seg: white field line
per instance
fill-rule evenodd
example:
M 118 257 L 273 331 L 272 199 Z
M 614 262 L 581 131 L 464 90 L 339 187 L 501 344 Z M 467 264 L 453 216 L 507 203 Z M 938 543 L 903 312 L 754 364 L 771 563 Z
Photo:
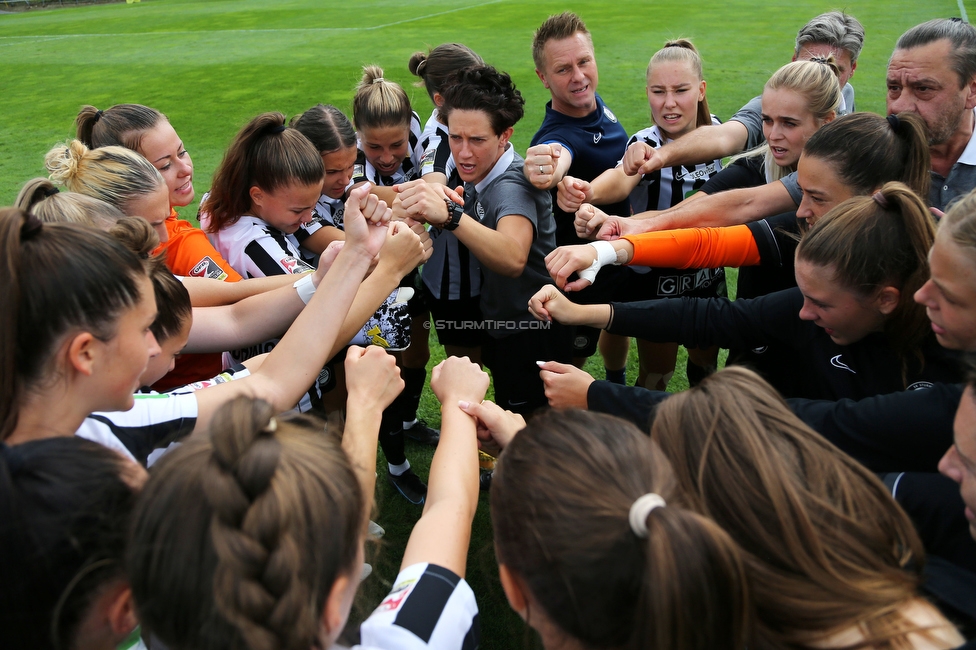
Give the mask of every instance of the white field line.
M 351 32 L 379 30 L 407 23 L 419 21 L 439 16 L 504 2 L 506 0 L 488 0 L 488 1 L 466 6 L 409 18 L 379 25 L 360 27 L 346 27 L 332 28 L 328 27 L 308 28 L 260 29 L 217 30 L 209 31 L 179 31 L 104 33 L 87 33 L 56 35 L 0 36 L 0 42 L 1 46 L 26 44 L 71 38 L 102 37 L 146 37 L 159 36 L 221 34 L 301 33 L 316 32 Z

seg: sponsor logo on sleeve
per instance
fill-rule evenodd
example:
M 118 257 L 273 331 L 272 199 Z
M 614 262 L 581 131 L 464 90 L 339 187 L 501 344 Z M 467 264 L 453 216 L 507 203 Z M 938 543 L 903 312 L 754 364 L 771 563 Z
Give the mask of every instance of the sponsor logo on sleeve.
M 279 264 L 290 274 L 302 273 L 308 271 L 314 270 L 312 267 L 301 260 L 288 256 L 280 260 Z
M 189 273 L 190 277 L 206 278 L 220 280 L 224 280 L 229 276 L 210 256 L 206 256 L 191 269 Z
M 398 584 L 394 588 L 380 604 L 375 611 L 383 611 L 387 612 L 397 610 L 409 595 L 416 584 L 416 580 L 411 580 L 407 582 Z

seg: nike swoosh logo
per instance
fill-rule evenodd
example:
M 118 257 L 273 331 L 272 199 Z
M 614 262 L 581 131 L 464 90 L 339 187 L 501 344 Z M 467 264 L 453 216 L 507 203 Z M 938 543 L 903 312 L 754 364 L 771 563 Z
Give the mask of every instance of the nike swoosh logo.
M 598 144 L 599 142 L 602 138 L 602 134 L 601 133 L 597 133 L 593 135 L 593 138 L 594 144 Z
M 509 406 L 513 407 L 522 405 L 527 404 L 527 400 L 518 402 L 516 402 L 509 400 L 508 402 Z
M 836 355 L 830 359 L 831 365 L 837 368 L 845 370 L 854 374 L 858 374 L 854 371 L 846 364 L 840 361 L 841 355 Z

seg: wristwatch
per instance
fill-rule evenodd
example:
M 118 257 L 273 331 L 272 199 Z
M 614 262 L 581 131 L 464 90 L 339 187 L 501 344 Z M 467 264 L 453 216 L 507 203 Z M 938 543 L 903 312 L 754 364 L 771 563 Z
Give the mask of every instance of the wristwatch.
M 445 230 L 452 231 L 458 227 L 461 217 L 463 214 L 463 206 L 454 202 L 449 199 L 445 199 L 448 213 L 448 220 L 440 226 Z

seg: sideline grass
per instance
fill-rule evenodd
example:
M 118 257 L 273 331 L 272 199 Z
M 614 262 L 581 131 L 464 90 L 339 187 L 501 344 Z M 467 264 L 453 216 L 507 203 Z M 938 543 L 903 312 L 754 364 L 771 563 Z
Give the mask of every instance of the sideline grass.
M 194 157 L 196 195 L 201 197 L 224 150 L 236 131 L 256 113 L 276 109 L 290 116 L 318 102 L 333 103 L 348 113 L 362 64 L 375 62 L 385 68 L 385 76 L 404 85 L 423 120 L 432 108 L 425 92 L 413 84 L 405 63 L 414 51 L 449 41 L 464 42 L 497 67 L 510 73 L 526 99 L 526 116 L 516 127 L 513 143 L 523 153 L 542 118 L 548 96 L 534 74 L 530 56 L 531 32 L 550 14 L 569 9 L 583 16 L 593 34 L 601 75 L 599 91 L 629 133 L 649 123 L 643 80 L 647 58 L 668 38 L 691 37 L 703 54 L 711 110 L 724 120 L 761 89 L 768 76 L 791 57 L 795 32 L 812 16 L 835 7 L 834 3 L 805 0 L 768 2 L 701 0 L 693 4 L 662 4 L 623 0 L 612 3 L 425 0 L 409 2 L 373 0 L 342 4 L 299 0 L 144 0 L 137 5 L 112 4 L 0 15 L 0 204 L 10 204 L 24 180 L 43 174 L 43 154 L 55 143 L 71 136 L 73 119 L 82 103 L 104 108 L 116 103 L 136 102 L 154 106 L 168 115 Z M 925 2 L 872 0 L 845 6 L 867 27 L 866 45 L 853 80 L 859 110 L 884 111 L 884 67 L 897 36 L 910 26 L 931 18 L 959 15 L 955 0 Z M 478 596 L 485 648 L 510 648 L 537 643 L 506 605 L 496 575 L 485 495 L 473 529 L 468 578 Z M 388 531 L 372 576 L 365 584 L 360 612 L 374 606 L 396 573 L 405 539 L 419 512 L 394 496 L 381 475 L 377 492 L 378 520 Z M 427 474 L 431 450 L 408 443 L 408 455 L 423 477 Z M 420 410 L 430 423 L 439 423 L 438 405 L 427 389 Z M 591 359 L 586 369 L 601 378 L 602 365 Z M 432 365 L 443 357 L 443 350 L 432 341 Z M 181 210 L 185 217 L 194 218 L 195 204 Z M 672 383 L 672 389 L 684 387 L 681 376 Z M 628 374 L 633 378 L 635 359 L 633 353 Z

